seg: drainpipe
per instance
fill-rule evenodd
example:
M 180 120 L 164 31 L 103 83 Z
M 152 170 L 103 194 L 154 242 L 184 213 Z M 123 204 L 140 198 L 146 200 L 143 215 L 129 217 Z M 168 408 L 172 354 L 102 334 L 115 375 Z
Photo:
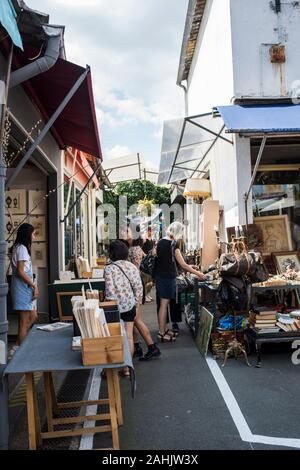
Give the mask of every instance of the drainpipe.
M 6 366 L 7 358 L 7 339 L 8 329 L 6 299 L 7 299 L 8 287 L 6 279 L 6 271 L 7 245 L 5 239 L 5 192 L 6 170 L 6 165 L 4 159 L 3 148 L 0 144 L 0 449 L 4 450 L 8 448 L 9 425 L 8 422 L 8 385 L 7 378 L 2 377 Z M 3 102 L 1 102 L 0 127 L 0 142 L 2 143 L 4 133 L 5 117 L 7 106 L 8 87 L 10 79 L 11 67 L 13 52 L 13 45 L 11 42 L 11 48 L 8 60 L 6 76 L 5 81 L 2 85 L 4 89 L 3 98 Z
M 188 90 L 186 86 L 181 83 L 178 83 L 178 86 L 184 90 L 185 102 L 185 116 L 188 117 L 189 115 L 188 97 Z
M 60 31 L 58 35 L 49 37 L 46 49 L 44 56 L 29 64 L 11 73 L 11 78 L 9 87 L 12 88 L 38 75 L 47 71 L 54 66 L 57 61 L 59 57 L 61 44 L 62 44 L 62 36 Z

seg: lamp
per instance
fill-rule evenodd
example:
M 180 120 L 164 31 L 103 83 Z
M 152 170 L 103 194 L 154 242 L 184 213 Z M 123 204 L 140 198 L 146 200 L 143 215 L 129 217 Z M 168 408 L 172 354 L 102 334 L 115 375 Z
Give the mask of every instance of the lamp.
M 196 179 L 189 179 L 187 180 L 184 192 L 184 196 L 186 197 L 190 197 L 207 198 L 211 197 L 211 185 L 209 180 L 205 179 L 199 179 L 194 178 Z

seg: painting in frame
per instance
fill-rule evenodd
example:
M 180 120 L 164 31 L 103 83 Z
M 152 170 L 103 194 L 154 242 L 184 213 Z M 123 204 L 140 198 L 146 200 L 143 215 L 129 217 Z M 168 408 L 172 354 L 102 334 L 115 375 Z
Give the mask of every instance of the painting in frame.
M 198 331 L 196 339 L 196 343 L 199 350 L 201 354 L 205 357 L 207 356 L 213 323 L 214 318 L 211 312 L 208 311 L 205 307 L 201 307 L 199 318 L 199 324 Z
M 29 212 L 32 215 L 45 215 L 47 212 L 45 196 L 45 192 L 40 190 L 31 190 L 28 192 Z
M 31 216 L 30 219 L 30 224 L 32 224 L 35 230 L 35 241 L 37 242 L 41 242 L 46 241 L 46 217 L 44 216 Z
M 276 265 L 277 270 L 278 274 L 283 274 L 290 268 L 298 272 L 300 271 L 300 257 L 299 252 L 295 251 L 296 252 L 285 252 L 273 253 L 273 258 Z
M 261 251 L 264 256 L 272 255 L 270 254 L 275 253 L 289 251 L 293 250 L 291 232 L 288 216 L 286 215 L 281 215 L 279 216 L 275 216 L 259 217 L 254 219 L 254 223 L 261 228 L 263 235 L 263 245 Z
M 46 243 L 34 242 L 32 245 L 32 263 L 34 268 L 47 268 L 47 245 Z
M 5 213 L 8 214 L 25 214 L 27 211 L 26 196 L 26 190 L 20 189 L 12 189 L 14 190 L 9 190 L 5 192 Z

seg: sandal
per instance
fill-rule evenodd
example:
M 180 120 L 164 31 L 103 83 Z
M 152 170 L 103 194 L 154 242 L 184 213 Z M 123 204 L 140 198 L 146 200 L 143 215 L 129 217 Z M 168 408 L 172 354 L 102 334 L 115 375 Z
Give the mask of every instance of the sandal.
M 166 342 L 175 342 L 176 340 L 176 339 L 173 334 L 172 336 L 170 335 L 166 332 L 163 334 L 159 332 L 158 335 L 158 340 L 163 343 Z
M 178 331 L 174 331 L 169 329 L 164 333 L 167 334 L 169 336 L 176 338 L 179 336 L 179 332 Z

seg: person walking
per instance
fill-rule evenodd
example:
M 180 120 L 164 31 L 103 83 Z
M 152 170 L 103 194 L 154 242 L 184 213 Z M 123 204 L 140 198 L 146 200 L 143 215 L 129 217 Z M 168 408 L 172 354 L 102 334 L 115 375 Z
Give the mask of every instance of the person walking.
M 112 300 L 117 301 L 121 318 L 124 322 L 131 355 L 133 356 L 134 351 L 133 334 L 133 328 L 136 315 L 136 305 L 142 304 L 143 290 L 142 283 L 138 268 L 128 261 L 129 250 L 125 243 L 119 240 L 111 242 L 109 249 L 109 256 L 111 263 L 105 269 L 104 275 L 105 281 L 105 296 L 107 301 Z M 126 368 L 123 372 L 125 376 L 130 376 L 130 371 Z
M 142 319 L 142 303 L 138 303 L 136 306 L 136 316 L 134 322 L 134 329 L 133 333 L 134 337 L 134 356 L 139 356 L 141 361 L 147 361 L 156 358 L 160 357 L 161 353 L 159 349 L 155 343 L 154 343 L 149 329 Z M 141 277 L 140 266 L 142 261 L 145 256 L 145 254 L 142 249 L 143 241 L 141 237 L 137 239 L 132 241 L 132 245 L 129 250 L 129 255 L 128 260 L 135 265 L 138 270 Z M 142 349 L 138 340 L 138 333 L 134 330 L 137 330 L 143 338 L 148 348 L 147 354 L 143 355 Z M 143 283 L 143 289 L 145 293 L 145 286 Z
M 38 298 L 39 294 L 38 288 L 34 282 L 31 255 L 31 248 L 34 237 L 34 227 L 27 223 L 22 225 L 18 228 L 16 240 L 12 248 L 11 257 L 12 275 L 10 288 L 12 303 L 12 309 L 17 313 L 19 318 L 18 336 L 16 344 L 11 350 L 9 354 L 9 359 L 14 354 L 26 337 L 31 327 L 37 319 L 36 302 Z
M 155 242 L 153 239 L 153 230 L 151 226 L 149 226 L 147 230 L 147 236 L 142 247 L 142 249 L 146 256 L 155 246 Z M 145 298 L 146 302 L 152 302 L 153 300 L 150 294 L 153 284 L 151 276 L 148 275 L 144 273 L 141 273 L 142 279 L 144 283 L 145 287 Z
M 158 324 L 159 328 L 158 335 L 158 339 L 162 342 L 172 342 L 176 340 L 176 333 L 171 330 L 167 329 L 167 318 L 168 308 L 171 300 L 176 298 L 176 288 L 177 266 L 181 267 L 183 271 L 189 272 L 197 276 L 200 280 L 205 280 L 206 276 L 186 263 L 179 248 L 179 241 L 183 239 L 184 235 L 184 225 L 178 222 L 175 222 L 171 224 L 167 230 L 167 236 L 159 241 L 157 244 L 156 251 L 157 258 L 155 274 L 155 279 L 158 298 L 160 299 L 160 304 L 158 316 Z

